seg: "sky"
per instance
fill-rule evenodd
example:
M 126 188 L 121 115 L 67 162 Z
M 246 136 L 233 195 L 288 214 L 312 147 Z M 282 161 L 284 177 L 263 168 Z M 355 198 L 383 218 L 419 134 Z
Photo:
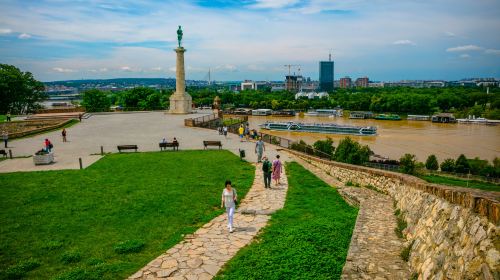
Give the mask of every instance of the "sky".
M 187 49 L 185 56 L 186 79 L 206 80 L 210 68 L 212 80 L 283 80 L 288 71 L 287 64 L 300 65 L 292 67 L 292 72 L 318 80 L 319 61 L 327 60 L 330 52 L 335 63 L 335 79 L 346 76 L 353 78 L 367 76 L 374 81 L 392 81 L 412 79 L 436 79 L 455 80 L 472 77 L 500 77 L 500 0 L 305 0 L 188 0 L 184 1 L 156 0 L 0 0 L 0 63 L 12 64 L 24 71 L 31 71 L 37 79 L 43 81 L 78 79 L 102 79 L 124 77 L 175 77 L 175 48 L 177 44 L 176 30 L 181 24 L 184 34 L 182 45 Z

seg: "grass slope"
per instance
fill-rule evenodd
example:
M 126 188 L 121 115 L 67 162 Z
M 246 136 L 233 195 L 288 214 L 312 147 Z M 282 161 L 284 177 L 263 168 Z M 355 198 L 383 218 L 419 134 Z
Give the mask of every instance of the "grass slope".
M 182 234 L 190 233 L 223 211 L 216 206 L 220 205 L 220 196 L 225 179 L 231 179 L 236 186 L 240 195 L 246 194 L 253 181 L 254 167 L 227 151 L 184 151 L 180 152 L 115 154 L 107 156 L 85 170 L 74 170 L 0 174 L 0 279 L 15 278 L 26 273 L 25 278 L 33 279 L 123 279 L 136 271 L 182 239 Z
M 456 178 L 445 177 L 436 175 L 423 175 L 419 177 L 429 182 L 433 183 L 446 185 L 464 187 L 467 187 L 467 180 L 460 179 Z M 473 180 L 470 180 L 468 184 L 468 188 L 474 188 L 489 191 L 500 191 L 500 185 L 495 184 L 491 183 Z
M 344 265 L 357 214 L 357 209 L 350 206 L 342 199 L 338 192 L 296 163 L 291 163 L 286 166 L 288 176 L 289 186 L 285 207 L 273 215 L 270 223 L 253 243 L 241 250 L 223 269 L 216 279 L 339 279 Z

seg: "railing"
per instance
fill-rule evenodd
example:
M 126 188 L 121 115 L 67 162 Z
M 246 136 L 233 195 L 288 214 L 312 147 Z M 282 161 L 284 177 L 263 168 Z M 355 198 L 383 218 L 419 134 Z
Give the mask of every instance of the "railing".
M 367 162 L 363 164 L 365 166 L 378 169 L 392 171 L 398 172 L 400 168 L 401 167 L 397 165 L 385 164 L 369 162 Z

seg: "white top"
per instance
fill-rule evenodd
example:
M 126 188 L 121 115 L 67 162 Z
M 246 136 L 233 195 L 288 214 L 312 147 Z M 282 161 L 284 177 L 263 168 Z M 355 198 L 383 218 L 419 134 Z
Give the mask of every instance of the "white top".
M 236 193 L 236 189 L 232 188 L 231 191 L 228 191 L 227 188 L 224 188 L 222 194 L 223 199 L 225 207 L 227 208 L 231 208 L 235 207 L 235 203 L 234 200 L 237 194 Z

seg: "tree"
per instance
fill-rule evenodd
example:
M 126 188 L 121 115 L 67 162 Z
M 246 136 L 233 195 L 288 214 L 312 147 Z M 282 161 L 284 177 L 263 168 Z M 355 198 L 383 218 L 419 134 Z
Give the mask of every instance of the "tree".
M 10 111 L 12 114 L 21 114 L 31 112 L 40 107 L 39 102 L 46 99 L 47 95 L 44 91 L 44 84 L 34 79 L 33 75 L 29 72 L 23 72 L 14 66 L 5 64 L 0 64 L 0 114 L 4 114 Z
M 438 170 L 439 168 L 439 164 L 437 159 L 435 155 L 430 155 L 427 159 L 425 165 L 426 169 L 431 170 Z
M 347 163 L 356 164 L 362 164 L 368 161 L 371 151 L 368 146 L 362 146 L 357 142 L 353 140 L 349 137 L 345 137 L 347 138 L 340 140 L 339 144 L 335 150 L 334 156 L 334 160 Z
M 315 154 L 320 157 L 328 157 L 330 160 L 333 156 L 333 154 L 335 149 L 333 145 L 333 140 L 330 138 L 328 136 L 326 140 L 319 140 L 314 143 L 313 146 L 315 150 Z
M 465 173 L 469 172 L 470 168 L 468 161 L 464 154 L 461 154 L 457 159 L 455 162 L 455 169 L 454 171 L 458 173 Z
M 84 106 L 87 112 L 100 112 L 109 111 L 110 103 L 111 105 L 110 100 L 105 92 L 101 91 L 97 89 L 94 89 L 86 91 L 83 94 L 82 102 L 82 106 Z
M 443 161 L 440 166 L 441 170 L 441 171 L 446 172 L 453 172 L 455 168 L 455 161 L 453 159 L 449 158 Z
M 403 173 L 409 174 L 413 174 L 415 173 L 416 165 L 416 156 L 412 154 L 408 154 L 409 153 L 406 154 L 400 158 L 400 168 Z

